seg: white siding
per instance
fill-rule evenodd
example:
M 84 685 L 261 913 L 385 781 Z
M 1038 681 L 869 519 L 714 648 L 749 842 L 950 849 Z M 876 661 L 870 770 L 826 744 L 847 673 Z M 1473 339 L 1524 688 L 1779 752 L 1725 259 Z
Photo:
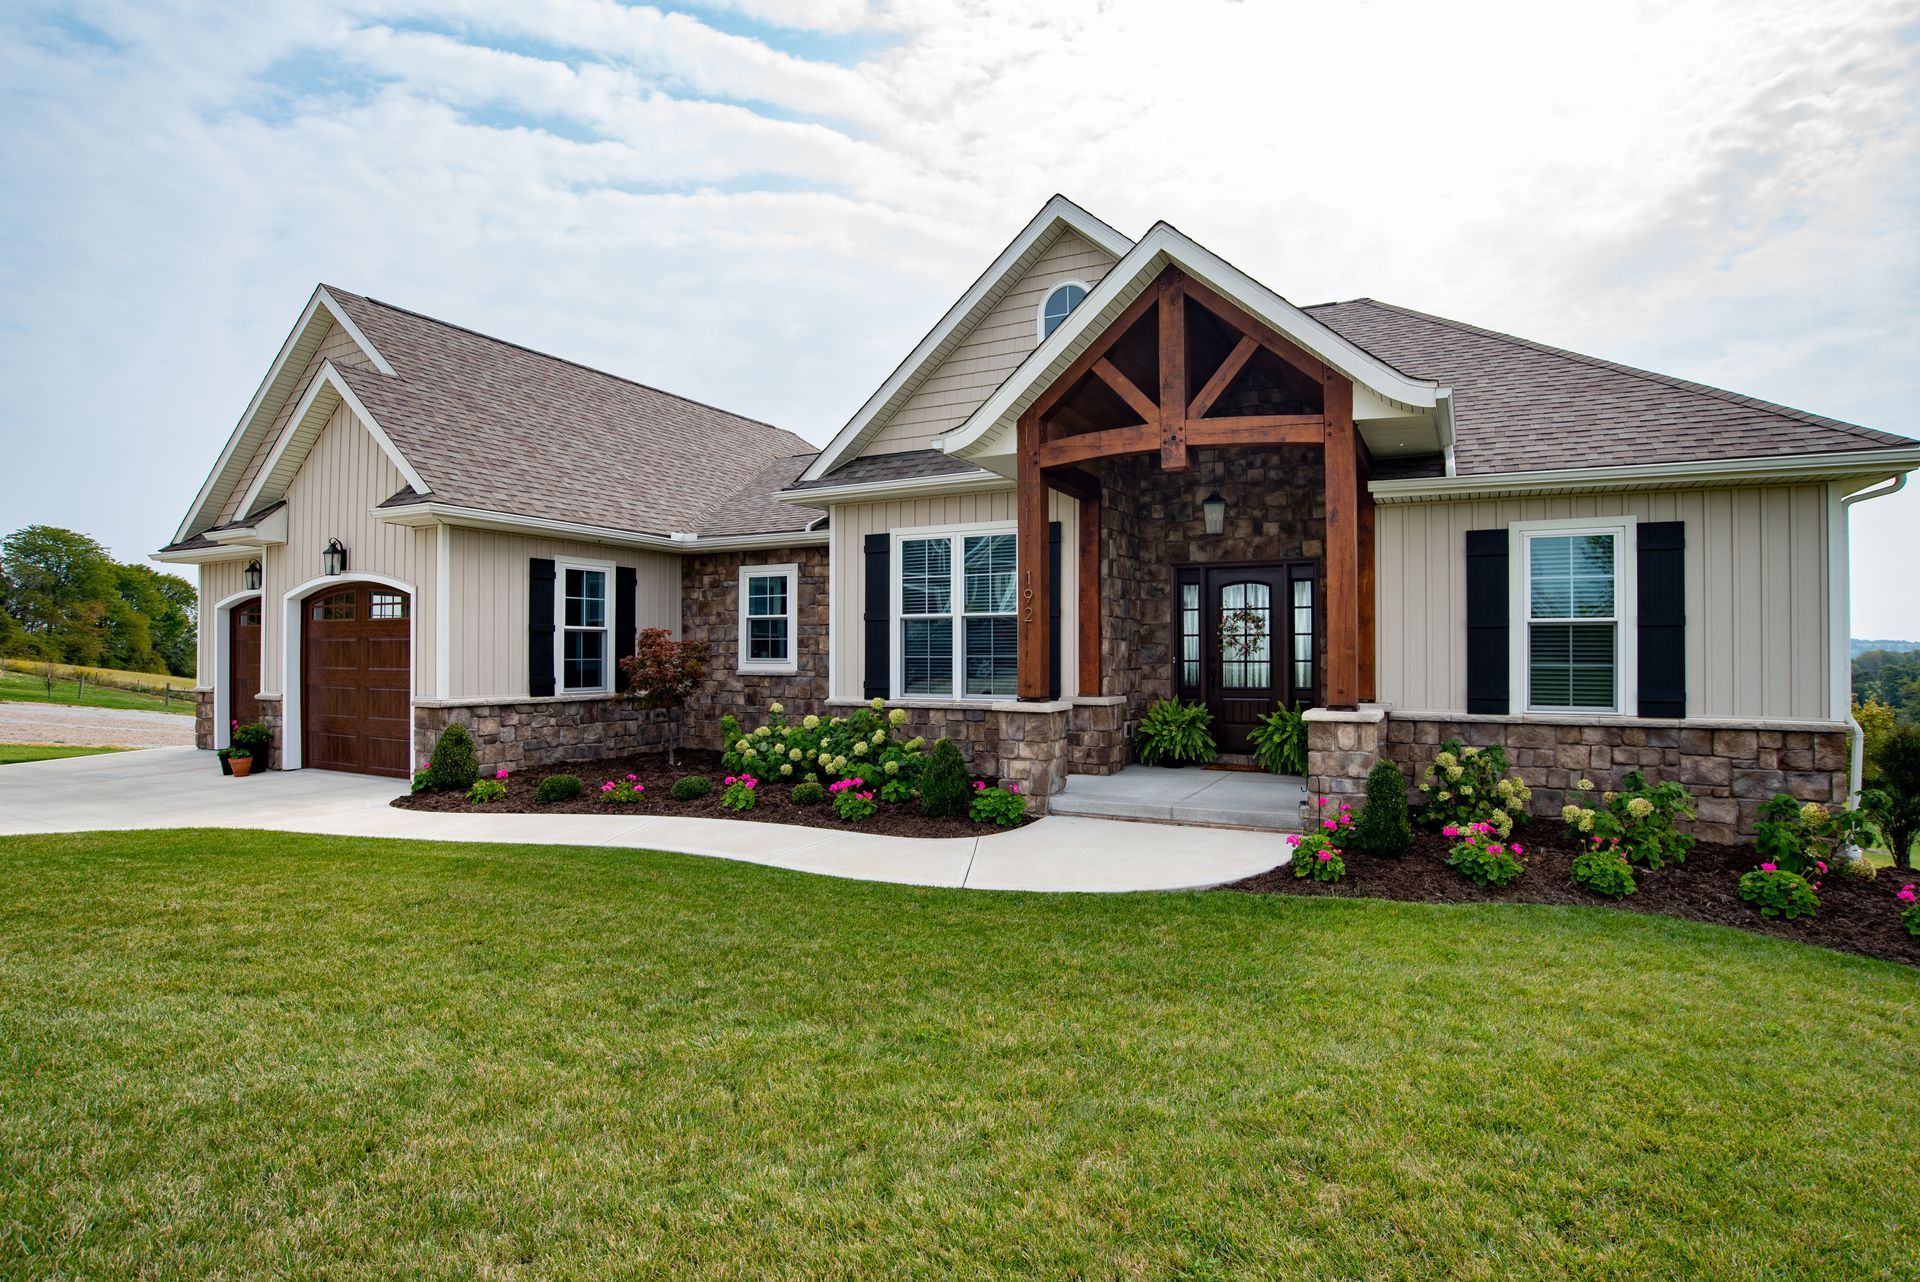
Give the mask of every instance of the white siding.
M 449 699 L 528 697 L 529 561 L 534 558 L 571 559 L 602 562 L 636 568 L 636 628 L 665 627 L 680 633 L 680 560 L 674 555 L 548 538 L 462 529 L 451 531 L 450 576 Z
M 214 613 L 217 603 L 244 590 L 245 560 L 208 563 L 199 566 L 199 623 L 197 636 L 196 685 L 202 688 L 212 688 L 217 678 L 217 640 L 219 629 Z
M 866 535 L 904 528 L 1015 521 L 1015 490 L 1009 488 L 981 493 L 880 502 L 836 505 L 831 510 L 831 635 L 833 639 L 831 698 L 859 698 L 862 692 L 865 656 L 864 635 L 865 567 L 863 549 Z M 1070 696 L 1077 692 L 1077 501 L 1056 492 L 1050 495 L 1050 519 L 1062 522 L 1061 643 L 1063 694 Z
M 300 374 L 293 390 L 275 417 L 268 432 L 262 435 L 238 483 L 223 507 L 216 525 L 244 515 L 234 509 L 251 487 L 273 446 L 286 431 L 291 414 L 305 396 L 323 361 L 331 361 L 337 366 L 371 366 L 371 360 L 346 331 L 330 321 L 316 351 Z
M 928 448 L 933 439 L 961 424 L 1037 345 L 1037 312 L 1047 293 L 1058 284 L 1075 279 L 1092 288 L 1118 260 L 1079 235 L 1069 231 L 1060 236 L 860 451 L 861 456 Z
M 1378 681 L 1380 698 L 1399 709 L 1459 712 L 1465 708 L 1464 536 L 1468 530 L 1502 528 L 1517 521 L 1630 515 L 1645 521 L 1685 521 L 1687 610 L 1686 661 L 1689 716 L 1825 720 L 1845 715 L 1829 707 L 1828 549 L 1827 494 L 1819 485 L 1388 505 L 1377 508 L 1378 576 Z

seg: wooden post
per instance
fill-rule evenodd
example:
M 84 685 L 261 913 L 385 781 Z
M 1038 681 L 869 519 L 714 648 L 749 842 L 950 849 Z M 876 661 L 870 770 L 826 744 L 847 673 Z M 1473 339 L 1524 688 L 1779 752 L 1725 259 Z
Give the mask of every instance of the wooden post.
M 1017 567 L 1019 576 L 1018 657 L 1018 698 L 1043 701 L 1050 695 L 1050 586 L 1048 543 L 1048 486 L 1040 465 L 1038 416 L 1030 409 L 1018 419 L 1016 440 L 1018 457 L 1016 488 L 1017 530 Z
M 1329 370 L 1324 382 L 1324 408 L 1327 422 L 1324 455 L 1325 478 L 1327 641 L 1326 706 L 1337 709 L 1355 709 L 1360 701 L 1360 507 L 1357 454 L 1354 439 L 1351 383 L 1336 371 Z
M 1180 277 L 1170 271 L 1161 279 L 1158 315 L 1160 382 L 1159 402 L 1161 437 L 1161 468 L 1168 471 L 1183 470 L 1187 464 L 1187 374 L 1185 350 L 1185 296 Z

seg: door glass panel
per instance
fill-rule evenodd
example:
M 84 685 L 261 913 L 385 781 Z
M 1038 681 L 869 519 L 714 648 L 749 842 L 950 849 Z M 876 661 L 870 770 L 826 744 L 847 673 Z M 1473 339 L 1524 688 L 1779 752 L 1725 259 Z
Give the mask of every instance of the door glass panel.
M 312 618 L 317 621 L 352 620 L 356 615 L 356 595 L 354 591 L 348 590 L 329 595 L 316 602 L 312 608 Z
M 1272 686 L 1271 638 L 1272 634 L 1271 590 L 1265 583 L 1239 583 L 1222 586 L 1220 597 L 1220 619 L 1221 685 L 1228 689 L 1266 689 Z
M 407 599 L 404 595 L 376 592 L 371 594 L 370 617 L 374 619 L 403 619 L 407 617 Z
M 1292 582 L 1293 684 L 1296 690 L 1308 690 L 1314 686 L 1314 623 L 1311 579 L 1299 579 Z
M 1201 652 L 1201 591 L 1198 583 L 1181 584 L 1181 639 L 1182 687 L 1196 690 L 1200 684 Z

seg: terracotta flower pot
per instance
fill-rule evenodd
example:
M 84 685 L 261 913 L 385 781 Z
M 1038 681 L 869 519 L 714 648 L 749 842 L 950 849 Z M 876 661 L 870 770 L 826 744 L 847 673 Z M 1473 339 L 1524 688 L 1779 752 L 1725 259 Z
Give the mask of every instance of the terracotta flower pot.
M 250 775 L 254 762 L 251 757 L 235 757 L 229 759 L 232 774 L 236 777 L 246 777 Z

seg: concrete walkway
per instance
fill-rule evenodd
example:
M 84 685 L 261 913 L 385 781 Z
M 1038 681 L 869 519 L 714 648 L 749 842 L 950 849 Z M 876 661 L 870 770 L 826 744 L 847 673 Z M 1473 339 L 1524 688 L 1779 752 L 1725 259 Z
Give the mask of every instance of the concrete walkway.
M 1018 830 L 984 837 L 917 839 L 793 825 L 681 817 L 609 815 L 446 814 L 395 809 L 388 804 L 401 788 L 394 780 L 310 770 L 270 773 L 245 779 L 222 777 L 212 753 L 163 747 L 132 753 L 0 766 L 0 834 L 194 827 L 230 827 L 360 837 L 621 847 L 720 857 L 819 874 L 878 881 L 974 889 L 1107 892 L 1196 888 L 1237 880 L 1285 863 L 1289 847 L 1273 833 L 1051 816 Z
M 1069 775 L 1064 791 L 1052 800 L 1053 813 L 1112 819 L 1143 819 L 1174 823 L 1224 825 L 1296 833 L 1302 829 L 1302 807 L 1312 803 L 1304 778 L 1262 772 L 1141 766 L 1136 763 L 1111 776 Z

